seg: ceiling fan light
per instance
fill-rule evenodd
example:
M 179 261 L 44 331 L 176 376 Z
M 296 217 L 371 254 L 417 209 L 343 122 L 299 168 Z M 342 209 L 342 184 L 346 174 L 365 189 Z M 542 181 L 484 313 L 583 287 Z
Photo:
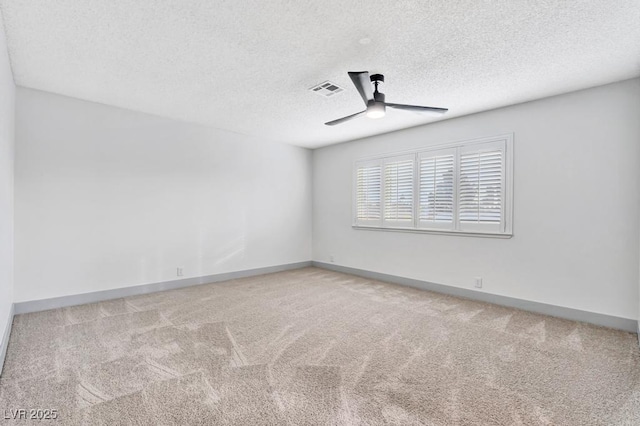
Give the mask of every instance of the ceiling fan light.
M 375 103 L 371 105 L 368 108 L 366 113 L 367 117 L 374 119 L 381 118 L 385 116 L 385 105 L 382 103 Z

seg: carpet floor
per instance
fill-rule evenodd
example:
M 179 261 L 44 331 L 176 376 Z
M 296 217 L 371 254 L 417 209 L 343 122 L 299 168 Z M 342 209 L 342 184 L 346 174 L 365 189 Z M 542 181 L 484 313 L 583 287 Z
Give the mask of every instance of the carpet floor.
M 57 420 L 38 424 L 137 425 L 379 425 L 640 425 L 640 351 L 634 334 L 370 280 L 315 268 L 296 270 L 92 304 L 15 316 L 5 366 L 0 379 L 0 408 L 7 424 L 26 424 L 18 410 L 25 409 L 27 417 L 52 414 L 28 410 L 56 410 Z

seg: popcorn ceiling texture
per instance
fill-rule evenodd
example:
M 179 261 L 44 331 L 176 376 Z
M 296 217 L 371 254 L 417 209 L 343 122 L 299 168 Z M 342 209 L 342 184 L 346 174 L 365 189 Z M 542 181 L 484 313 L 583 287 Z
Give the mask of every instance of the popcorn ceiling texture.
M 383 120 L 364 119 L 329 128 L 322 123 L 363 109 L 363 105 L 346 72 L 364 70 L 384 73 L 387 80 L 383 87 L 389 102 L 422 104 L 449 108 L 448 118 L 639 76 L 640 70 L 640 4 L 638 0 L 597 1 L 593 0 L 563 1 L 465 0 L 434 2 L 419 0 L 329 0 L 321 1 L 198 0 L 190 1 L 162 0 L 61 0 L 0 1 L 5 21 L 12 67 L 18 85 L 211 126 L 276 141 L 315 147 L 425 123 L 436 119 L 402 111 L 390 111 Z M 329 79 L 348 90 L 325 100 L 307 91 L 311 86 Z M 363 37 L 372 39 L 370 44 L 358 43 Z
M 633 334 L 312 268 L 304 269 L 98 303 L 16 316 L 0 385 L 0 409 L 51 408 L 60 411 L 60 424 L 113 425 L 117 424 L 316 425 L 637 425 L 640 418 L 640 352 Z M 22 419 L 7 424 L 26 424 Z

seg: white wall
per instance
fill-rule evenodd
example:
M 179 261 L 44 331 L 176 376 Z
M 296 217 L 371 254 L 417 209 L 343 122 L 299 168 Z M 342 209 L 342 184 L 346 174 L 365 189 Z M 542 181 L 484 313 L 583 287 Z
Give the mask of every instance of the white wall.
M 314 198 L 313 259 L 325 263 L 333 255 L 335 264 L 472 289 L 475 276 L 485 278 L 481 291 L 632 319 L 638 318 L 640 163 L 640 79 L 618 83 L 455 119 L 324 148 L 314 151 Z M 361 230 L 352 230 L 352 162 L 360 157 L 422 147 L 445 142 L 495 135 L 514 132 L 514 238 L 501 239 Z
M 6 328 L 13 299 L 13 181 L 14 159 L 14 127 L 15 89 L 13 77 L 9 62 L 1 12 L 0 15 L 0 342 Z
M 15 233 L 15 300 L 19 302 L 178 279 L 175 268 L 184 267 L 184 278 L 311 260 L 311 151 L 287 145 L 254 140 L 241 135 L 18 87 L 16 96 Z

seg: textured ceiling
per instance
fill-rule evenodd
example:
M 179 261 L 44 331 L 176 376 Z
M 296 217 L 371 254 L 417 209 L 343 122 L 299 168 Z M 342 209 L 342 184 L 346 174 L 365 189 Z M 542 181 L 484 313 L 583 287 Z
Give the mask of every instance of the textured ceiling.
M 382 89 L 390 102 L 419 104 L 450 108 L 447 118 L 629 78 L 640 75 L 640 0 L 590 1 L 536 0 L 453 1 L 309 0 L 274 1 L 252 0 L 0 0 L 5 22 L 13 71 L 18 85 L 188 121 L 306 147 L 316 147 L 439 120 L 404 111 L 389 111 L 386 118 L 375 120 L 363 118 L 331 128 L 322 123 L 361 110 L 364 106 L 347 75 L 347 71 L 382 72 L 387 80 Z M 348 89 L 326 100 L 306 89 L 328 79 Z M 367 45 L 359 42 L 364 38 L 371 39 Z

